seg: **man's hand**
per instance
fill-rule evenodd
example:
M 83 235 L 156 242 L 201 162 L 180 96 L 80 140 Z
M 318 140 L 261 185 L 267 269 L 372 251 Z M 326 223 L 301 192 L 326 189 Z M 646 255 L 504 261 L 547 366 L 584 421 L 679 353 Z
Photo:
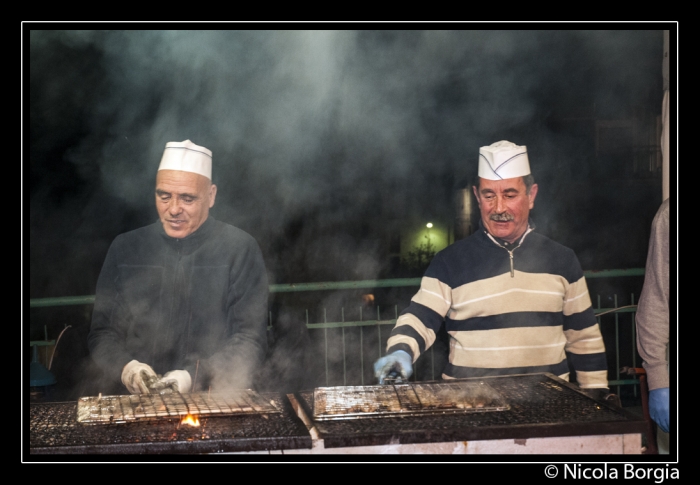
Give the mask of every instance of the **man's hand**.
M 664 432 L 669 433 L 669 387 L 659 388 L 649 391 L 649 409 L 651 418 Z
M 379 379 L 379 384 L 384 384 L 384 381 L 391 375 L 399 375 L 405 381 L 410 377 L 413 371 L 412 360 L 411 356 L 406 351 L 398 350 L 385 356 L 376 361 L 374 365 L 375 376 Z
M 175 370 L 168 372 L 157 382 L 153 386 L 153 388 L 162 392 L 161 390 L 168 388 L 181 393 L 186 393 L 190 391 L 192 382 L 189 372 L 182 370 Z
M 149 388 L 158 380 L 158 377 L 153 369 L 149 365 L 136 361 L 138 360 L 133 360 L 124 366 L 121 377 L 122 382 L 131 394 L 149 394 L 150 392 Z

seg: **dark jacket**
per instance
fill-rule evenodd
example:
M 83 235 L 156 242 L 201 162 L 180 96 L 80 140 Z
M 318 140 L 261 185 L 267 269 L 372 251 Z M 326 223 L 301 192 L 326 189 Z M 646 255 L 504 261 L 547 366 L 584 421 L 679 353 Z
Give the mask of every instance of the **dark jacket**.
M 251 387 L 253 375 L 263 361 L 267 350 L 267 316 L 268 286 L 265 266 L 259 246 L 251 236 L 238 228 L 215 220 L 210 216 L 195 232 L 182 239 L 167 237 L 160 221 L 118 236 L 110 247 L 97 283 L 96 297 L 88 343 L 91 355 L 110 380 L 120 381 L 122 368 L 133 359 L 148 364 L 159 374 L 178 369 L 188 370 L 196 386 L 193 390 Z

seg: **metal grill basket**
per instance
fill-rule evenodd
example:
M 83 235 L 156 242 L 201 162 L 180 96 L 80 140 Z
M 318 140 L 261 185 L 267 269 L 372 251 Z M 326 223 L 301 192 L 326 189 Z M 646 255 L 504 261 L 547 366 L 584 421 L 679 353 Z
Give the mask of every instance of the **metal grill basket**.
M 457 381 L 455 382 L 423 383 L 410 383 L 390 385 L 327 387 L 314 389 L 314 420 L 355 419 L 365 417 L 387 417 L 429 415 L 452 413 L 469 413 L 507 410 L 511 407 L 496 390 L 483 381 Z
M 77 422 L 85 424 L 119 423 L 170 418 L 180 418 L 189 414 L 197 417 L 221 416 L 245 414 L 267 414 L 280 412 L 274 404 L 265 400 L 253 390 L 242 389 L 223 394 L 201 393 L 180 394 L 176 392 L 165 394 L 122 395 L 82 397 L 78 399 L 77 412 Z

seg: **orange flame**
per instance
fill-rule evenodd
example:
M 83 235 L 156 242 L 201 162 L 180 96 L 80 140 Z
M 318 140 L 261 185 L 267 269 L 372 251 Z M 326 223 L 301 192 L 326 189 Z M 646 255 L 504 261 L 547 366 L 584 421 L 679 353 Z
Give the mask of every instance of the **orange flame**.
M 199 417 L 188 414 L 181 420 L 181 424 L 187 424 L 191 426 L 200 426 L 200 423 L 198 418 Z

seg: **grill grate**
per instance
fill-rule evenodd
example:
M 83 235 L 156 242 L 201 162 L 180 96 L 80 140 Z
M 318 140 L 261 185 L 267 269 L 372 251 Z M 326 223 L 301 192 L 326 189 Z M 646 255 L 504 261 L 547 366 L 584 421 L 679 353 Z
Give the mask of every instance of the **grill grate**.
M 311 448 L 311 439 L 307 428 L 298 417 L 284 395 L 272 393 L 261 393 L 263 400 L 272 400 L 276 409 L 281 411 L 267 414 L 250 414 L 242 413 L 229 415 L 215 414 L 200 417 L 200 426 L 191 426 L 181 423 L 181 417 L 140 420 L 116 424 L 85 424 L 77 422 L 77 401 L 65 402 L 31 403 L 29 415 L 29 449 L 32 454 L 139 454 L 166 453 L 212 453 Z
M 458 382 L 413 383 L 390 385 L 317 388 L 314 391 L 314 420 L 352 419 L 366 417 L 389 417 L 434 414 L 479 412 L 508 410 L 510 407 L 499 393 L 488 384 L 482 381 L 462 381 Z
M 622 408 L 618 408 L 607 402 L 588 397 L 574 385 L 551 374 L 532 374 L 423 382 L 419 384 L 448 384 L 460 382 L 484 382 L 504 398 L 509 409 L 497 412 L 434 412 L 411 416 L 394 414 L 389 417 L 367 415 L 360 419 L 317 419 L 315 390 L 297 392 L 297 399 L 305 412 L 311 419 L 326 448 L 381 445 L 393 443 L 418 443 L 481 440 L 522 439 L 549 437 L 642 433 L 646 428 L 645 420 Z
M 153 420 L 165 418 L 178 418 L 190 415 L 202 417 L 247 414 L 260 414 L 279 413 L 273 402 L 264 400 L 259 394 L 249 389 L 242 389 L 223 394 L 198 393 L 184 394 L 179 393 L 101 396 L 81 397 L 77 404 L 77 422 L 85 424 L 96 424 L 119 423 Z

